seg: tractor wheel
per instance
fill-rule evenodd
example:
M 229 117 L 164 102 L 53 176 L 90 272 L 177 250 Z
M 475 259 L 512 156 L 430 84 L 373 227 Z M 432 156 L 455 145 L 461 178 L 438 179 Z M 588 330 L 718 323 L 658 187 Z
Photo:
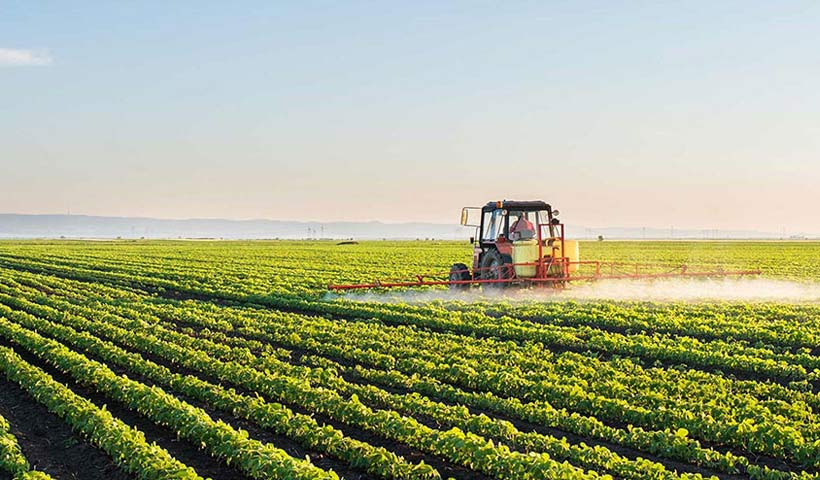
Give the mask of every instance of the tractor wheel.
M 487 280 L 506 279 L 510 277 L 509 268 L 504 267 L 504 262 L 500 253 L 496 249 L 491 249 L 484 254 L 481 261 L 481 265 L 480 276 L 482 280 Z M 488 283 L 482 284 L 486 288 L 502 288 L 508 285 L 506 283 Z
M 467 266 L 462 263 L 457 263 L 452 265 L 449 276 L 449 281 L 468 281 L 472 279 L 472 276 Z M 460 291 L 469 289 L 470 285 L 468 282 L 463 284 L 450 284 L 448 288 L 452 291 Z

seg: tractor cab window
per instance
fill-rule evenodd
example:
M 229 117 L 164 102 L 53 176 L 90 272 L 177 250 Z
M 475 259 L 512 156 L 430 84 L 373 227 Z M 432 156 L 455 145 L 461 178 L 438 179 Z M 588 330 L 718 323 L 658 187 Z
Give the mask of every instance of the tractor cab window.
M 546 210 L 542 210 L 538 212 L 539 225 L 549 225 L 549 232 L 542 231 L 542 235 L 547 235 L 550 237 L 555 237 L 556 235 L 555 226 L 551 222 L 549 212 Z
M 484 212 L 484 228 L 481 237 L 483 241 L 492 242 L 496 241 L 498 237 L 505 234 L 504 230 L 505 226 L 505 218 L 504 211 L 500 209 L 497 209 L 490 212 Z
M 509 211 L 509 238 L 514 241 L 519 240 L 528 240 L 537 237 L 537 230 L 539 222 L 539 217 L 538 212 L 534 211 L 524 212 L 526 211 Z

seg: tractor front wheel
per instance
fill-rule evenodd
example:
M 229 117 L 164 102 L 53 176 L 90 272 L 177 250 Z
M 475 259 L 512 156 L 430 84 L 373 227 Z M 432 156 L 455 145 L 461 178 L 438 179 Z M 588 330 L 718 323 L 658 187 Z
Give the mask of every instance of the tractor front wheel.
M 462 263 L 457 263 L 452 265 L 449 275 L 449 281 L 453 282 L 456 281 L 467 281 L 472 280 L 472 276 L 467 266 Z M 451 283 L 448 288 L 452 291 L 460 291 L 468 289 L 471 285 L 468 283 Z

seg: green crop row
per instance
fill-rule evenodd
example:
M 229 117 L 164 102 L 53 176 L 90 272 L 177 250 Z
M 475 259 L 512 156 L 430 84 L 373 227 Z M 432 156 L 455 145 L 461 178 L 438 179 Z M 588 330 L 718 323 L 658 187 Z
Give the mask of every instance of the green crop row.
M 397 377 L 416 380 L 409 386 L 409 390 L 426 394 L 430 393 L 466 405 L 489 409 L 503 415 L 563 429 L 575 434 L 597 438 L 649 452 L 656 455 L 701 465 L 728 473 L 733 473 L 742 468 L 756 477 L 764 476 L 765 470 L 749 464 L 747 459 L 728 452 L 721 454 L 711 449 L 702 448 L 699 444 L 680 432 L 685 430 L 680 427 L 675 430 L 648 432 L 636 427 L 621 429 L 607 426 L 594 417 L 587 417 L 552 407 L 549 402 L 539 401 L 526 403 L 513 396 L 500 397 L 488 392 L 480 393 L 469 393 L 437 380 L 435 376 L 459 384 L 452 370 L 445 365 L 437 366 L 410 358 L 400 361 L 383 354 L 343 347 L 340 343 L 294 341 L 295 337 L 283 337 L 267 335 L 261 330 L 253 327 L 241 327 L 236 331 L 242 334 L 287 344 L 291 346 L 323 353 L 330 356 L 383 367 L 390 365 L 409 373 L 411 377 L 394 370 L 387 372 L 357 366 L 355 371 L 371 375 L 366 378 L 374 381 L 379 378 L 392 387 L 401 386 L 393 382 L 385 382 L 385 378 Z M 243 337 L 232 336 L 229 341 L 233 344 L 247 347 Z M 468 386 L 474 388 L 482 386 L 478 378 L 492 379 L 478 374 Z M 430 404 L 416 411 L 435 416 L 435 411 Z M 421 387 L 423 382 L 437 386 L 433 389 Z M 212 332 L 200 332 L 200 336 L 213 337 Z M 509 378 L 500 378 L 498 384 L 509 382 Z M 772 478 L 778 478 L 778 474 L 772 474 Z
M 0 414 L 0 471 L 11 474 L 15 480 L 49 480 L 53 478 L 46 473 L 36 470 L 32 470 L 29 463 L 21 450 L 16 437 L 11 433 L 8 421 Z
M 414 344 L 402 357 L 402 362 L 388 359 L 387 352 L 402 350 L 404 343 L 391 344 L 385 341 L 373 355 L 362 354 L 383 367 L 389 366 L 408 373 L 426 373 L 442 380 L 469 388 L 493 392 L 508 397 L 547 401 L 558 406 L 590 415 L 647 426 L 664 426 L 675 429 L 684 428 L 703 438 L 721 442 L 727 442 L 750 451 L 770 454 L 776 456 L 790 455 L 797 462 L 808 466 L 816 464 L 820 447 L 806 441 L 798 428 L 808 428 L 815 424 L 804 425 L 803 419 L 796 420 L 794 426 L 784 425 L 783 418 L 770 414 L 760 402 L 737 403 L 741 397 L 733 396 L 735 403 L 725 408 L 710 405 L 707 412 L 702 404 L 688 411 L 681 409 L 655 409 L 633 406 L 625 401 L 593 393 L 584 385 L 567 385 L 565 375 L 554 374 L 544 375 L 540 379 L 528 380 L 508 366 L 497 365 L 485 358 L 455 367 L 452 358 L 445 362 L 426 361 L 419 359 L 421 350 L 433 352 L 440 351 L 438 337 L 433 336 L 431 343 L 425 350 Z M 309 347 L 321 353 L 336 351 L 335 355 L 349 355 L 357 350 L 340 351 L 340 345 L 359 345 L 374 341 L 368 332 L 378 328 L 364 323 L 362 328 L 336 321 L 332 322 L 311 318 L 305 320 L 299 334 L 314 337 Z M 293 314 L 277 315 L 276 321 L 265 321 L 256 315 L 254 319 L 255 324 L 266 329 L 266 335 L 257 338 L 273 341 L 285 346 L 305 348 L 284 324 L 286 318 L 292 318 Z M 241 327 L 252 333 L 254 327 Z M 807 434 L 815 435 L 813 430 L 806 430 Z M 712 417 L 711 412 L 721 417 Z M 419 335 L 412 333 L 418 340 Z
M 203 480 L 194 470 L 173 458 L 167 451 L 156 445 L 147 442 L 142 432 L 113 417 L 107 410 L 101 409 L 56 381 L 40 369 L 28 364 L 10 348 L 0 346 L 0 370 L 10 380 L 20 385 L 34 399 L 62 418 L 76 431 L 87 437 L 95 445 L 103 450 L 120 466 L 142 480 Z M 4 318 L 0 317 L 0 323 L 10 325 Z
M 665 470 L 662 465 L 649 461 L 631 461 L 602 447 L 594 448 L 583 444 L 571 445 L 564 440 L 536 433 L 522 433 L 508 422 L 470 414 L 462 408 L 447 407 L 417 396 L 393 395 L 375 388 L 363 388 L 339 379 L 319 376 L 310 380 L 320 379 L 317 384 L 378 404 L 384 404 L 396 411 L 419 415 L 427 415 L 440 423 L 456 426 L 463 430 L 502 441 L 522 450 L 536 452 L 545 452 L 559 459 L 565 459 L 576 465 L 607 472 L 626 478 L 679 478 L 679 476 Z M 266 357 L 264 362 L 259 364 L 259 369 L 270 372 L 277 371 L 287 375 L 296 373 L 287 364 L 279 361 L 274 357 Z M 243 350 L 243 355 L 230 355 L 208 343 L 211 353 L 228 359 L 245 358 L 244 363 L 253 363 L 253 357 L 245 355 L 248 350 Z M 185 336 L 167 330 L 166 335 L 179 342 Z M 190 338 L 183 346 L 187 348 L 196 348 L 195 343 L 204 343 Z M 700 475 L 689 475 L 683 474 L 682 478 L 701 478 Z M 159 329 L 151 328 L 151 332 L 156 334 Z
M 180 436 L 204 448 L 214 456 L 225 460 L 254 478 L 315 479 L 339 479 L 335 473 L 324 471 L 306 461 L 292 458 L 286 452 L 248 437 L 247 432 L 238 431 L 221 421 L 214 421 L 204 412 L 166 393 L 157 387 L 150 387 L 116 374 L 103 364 L 90 360 L 55 341 L 47 339 L 4 318 L 0 318 L 0 335 L 17 344 L 73 377 L 76 381 L 89 386 L 109 397 L 123 403 L 161 425 L 167 426 Z
M 119 366 L 190 398 L 194 398 L 214 407 L 252 421 L 261 426 L 287 436 L 307 447 L 321 451 L 347 462 L 351 465 L 386 478 L 407 479 L 436 479 L 441 477 L 432 467 L 423 463 L 411 464 L 383 448 L 376 448 L 366 443 L 346 437 L 338 430 L 329 425 L 321 426 L 310 416 L 295 413 L 280 404 L 268 402 L 261 398 L 241 394 L 190 375 L 175 374 L 167 368 L 145 359 L 136 353 L 127 351 L 109 342 L 103 341 L 86 331 L 79 332 L 75 329 L 18 311 L 13 311 L 0 304 L 0 310 L 7 318 L 27 328 L 98 357 L 112 364 Z
M 507 302 L 465 304 L 458 302 L 446 305 L 449 310 L 480 312 L 496 318 L 504 316 L 541 323 L 574 327 L 584 326 L 630 333 L 654 332 L 678 336 L 685 335 L 708 341 L 719 339 L 728 339 L 745 345 L 762 346 L 778 351 L 811 351 L 820 347 L 820 337 L 816 333 L 820 323 L 816 321 L 819 311 L 816 305 L 801 305 L 783 304 L 775 306 L 757 304 L 750 307 L 723 303 L 719 304 L 709 303 L 702 304 L 672 303 L 661 306 L 643 302 L 618 303 L 608 302 Z
M 496 445 L 476 435 L 462 432 L 456 428 L 445 431 L 429 428 L 410 418 L 402 417 L 394 412 L 372 410 L 354 398 L 346 398 L 330 390 L 312 387 L 309 383 L 298 379 L 255 370 L 237 363 L 217 360 L 206 353 L 163 341 L 141 333 L 115 327 L 107 323 L 93 322 L 93 330 L 100 335 L 117 334 L 121 336 L 120 341 L 130 336 L 129 347 L 148 352 L 218 379 L 328 416 L 337 420 L 407 444 L 424 451 L 447 458 L 454 462 L 503 478 L 551 478 L 555 475 L 564 475 L 570 478 L 601 478 L 596 473 L 585 473 L 572 466 L 554 461 L 548 455 L 534 453 L 526 455 L 511 451 L 502 445 Z M 67 316 L 62 314 L 62 318 L 66 322 Z M 73 321 L 82 321 L 74 316 Z

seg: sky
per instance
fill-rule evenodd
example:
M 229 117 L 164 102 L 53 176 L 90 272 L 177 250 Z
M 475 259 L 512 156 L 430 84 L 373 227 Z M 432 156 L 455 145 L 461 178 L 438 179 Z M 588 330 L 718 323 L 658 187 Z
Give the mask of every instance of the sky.
M 499 199 L 543 199 L 562 211 L 564 222 L 592 227 L 638 227 L 760 230 L 820 235 L 820 3 L 812 1 L 550 2 L 357 2 L 206 2 L 10 2 L 0 0 L 0 213 L 58 213 L 169 218 L 207 218 L 458 223 L 460 208 Z

